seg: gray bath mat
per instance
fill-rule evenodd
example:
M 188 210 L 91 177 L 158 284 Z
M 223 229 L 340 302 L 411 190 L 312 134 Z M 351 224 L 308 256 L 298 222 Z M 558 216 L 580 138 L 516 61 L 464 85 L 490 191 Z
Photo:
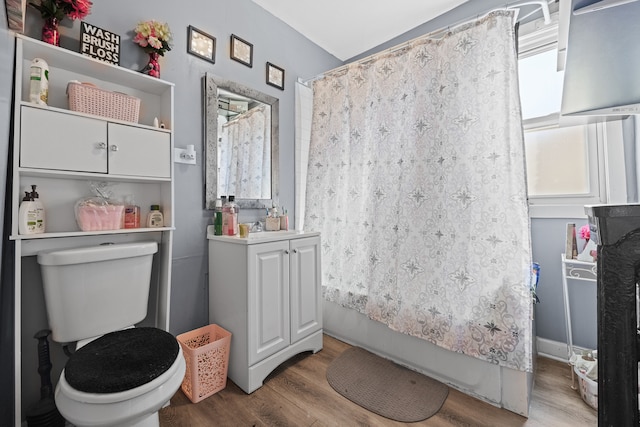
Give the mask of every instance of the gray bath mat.
M 358 347 L 353 347 L 346 350 L 329 365 L 326 376 L 331 387 L 343 396 L 355 403 L 372 412 L 393 420 L 403 422 L 416 422 L 429 418 L 439 411 L 448 395 L 448 388 L 445 384 L 396 364 Z

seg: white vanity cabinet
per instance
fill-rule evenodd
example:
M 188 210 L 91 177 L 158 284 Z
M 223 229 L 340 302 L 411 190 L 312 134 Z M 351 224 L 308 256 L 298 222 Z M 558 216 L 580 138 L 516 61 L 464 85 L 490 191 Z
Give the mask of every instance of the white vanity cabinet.
M 160 250 L 154 256 L 148 313 L 139 326 L 152 326 L 169 330 L 174 200 L 173 163 L 174 84 L 122 67 L 101 62 L 72 51 L 16 34 L 11 175 L 11 241 L 15 248 L 14 279 L 14 366 L 15 426 L 22 426 L 26 410 L 40 399 L 40 378 L 33 365 L 38 359 L 36 343 L 33 337 L 36 332 L 47 327 L 41 279 L 35 257 L 42 250 L 142 241 L 156 241 Z M 141 210 L 141 218 L 146 217 L 151 204 L 160 204 L 164 218 L 164 227 L 108 230 L 82 231 L 76 222 L 74 207 L 78 200 L 93 196 L 92 185 L 106 185 L 116 201 L 132 195 Z M 119 92 L 141 99 L 138 123 L 69 111 L 66 85 L 71 81 L 86 82 L 106 91 Z M 35 185 L 45 209 L 46 229 L 42 234 L 20 234 L 18 224 L 20 202 L 31 185 Z M 29 101 L 29 83 L 30 65 L 34 58 L 42 58 L 49 66 L 49 105 L 35 105 Z M 66 360 L 61 345 L 50 340 L 52 371 L 51 378 L 55 386 Z M 156 118 L 165 128 L 153 127 Z
M 21 112 L 20 168 L 28 168 L 135 176 L 167 178 L 171 177 L 170 134 L 164 131 L 148 129 L 55 111 L 22 105 Z M 52 144 L 52 135 L 64 135 L 64 138 L 58 139 Z
M 209 236 L 209 320 L 232 333 L 228 377 L 248 394 L 261 386 L 267 375 L 280 364 L 296 354 L 306 351 L 318 352 L 322 348 L 322 313 L 320 263 L 320 233 L 274 232 L 251 233 L 247 239 L 225 236 L 213 236 L 210 229 Z

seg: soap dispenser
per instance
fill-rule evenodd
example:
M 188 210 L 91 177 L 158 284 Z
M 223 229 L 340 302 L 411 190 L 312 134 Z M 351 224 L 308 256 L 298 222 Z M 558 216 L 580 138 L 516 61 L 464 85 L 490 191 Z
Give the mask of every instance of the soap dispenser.
M 140 207 L 135 204 L 134 197 L 133 195 L 129 195 L 125 197 L 124 218 L 124 229 L 136 228 L 140 228 Z
M 238 222 L 238 208 L 233 195 L 229 195 L 227 202 L 223 204 L 222 223 L 222 234 L 224 235 L 233 236 L 237 235 L 239 231 Z
M 30 192 L 25 191 L 25 195 L 20 205 L 19 212 L 19 234 L 37 234 L 37 211 L 36 204 L 33 200 Z
M 32 200 L 35 204 L 36 212 L 36 234 L 45 233 L 45 212 L 43 203 L 40 201 L 38 192 L 36 190 L 36 185 L 31 185 L 32 191 L 30 195 Z

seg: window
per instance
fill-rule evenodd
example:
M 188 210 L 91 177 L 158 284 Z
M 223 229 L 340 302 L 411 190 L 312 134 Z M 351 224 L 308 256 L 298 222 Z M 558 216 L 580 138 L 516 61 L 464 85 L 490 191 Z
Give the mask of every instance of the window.
M 560 127 L 537 129 L 532 130 L 525 133 L 525 141 L 528 176 L 528 192 L 531 197 L 558 196 L 567 195 L 584 195 L 590 193 L 589 172 L 588 133 L 584 126 L 571 126 L 567 127 Z
M 551 41 L 549 28 L 543 28 L 536 44 L 536 32 L 531 32 L 520 39 L 521 49 L 519 63 L 520 92 L 523 120 L 529 202 L 531 217 L 584 217 L 584 205 L 607 202 L 606 148 L 609 140 L 621 146 L 621 134 L 614 131 L 620 122 L 602 123 L 589 123 L 583 118 L 574 119 L 560 116 L 564 72 L 557 70 L 557 30 Z

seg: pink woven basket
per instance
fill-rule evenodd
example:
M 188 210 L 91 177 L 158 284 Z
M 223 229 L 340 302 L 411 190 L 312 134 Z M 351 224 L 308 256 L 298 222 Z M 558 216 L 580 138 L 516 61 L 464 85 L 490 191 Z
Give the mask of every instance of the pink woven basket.
M 69 82 L 67 88 L 68 97 L 70 110 L 129 122 L 137 123 L 139 118 L 140 103 L 140 99 L 122 93 L 109 91 L 101 89 L 92 84 Z

